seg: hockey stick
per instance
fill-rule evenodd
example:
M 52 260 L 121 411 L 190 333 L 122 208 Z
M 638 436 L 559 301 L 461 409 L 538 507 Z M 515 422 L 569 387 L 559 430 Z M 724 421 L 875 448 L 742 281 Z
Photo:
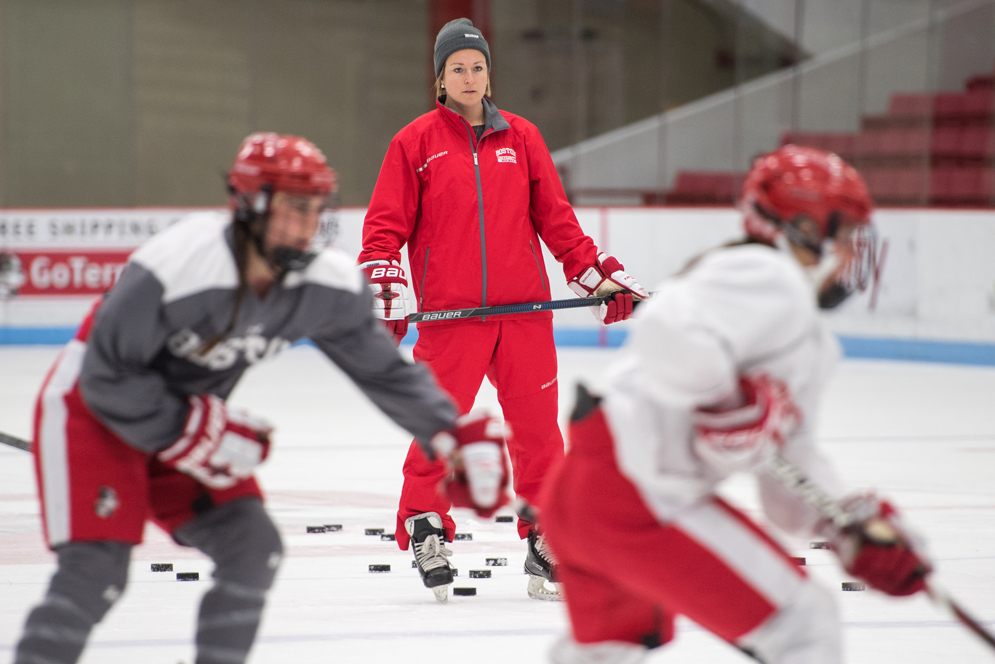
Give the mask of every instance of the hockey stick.
M 575 298 L 518 304 L 489 306 L 452 310 L 416 313 L 408 315 L 408 322 L 413 323 L 425 321 L 460 319 L 521 313 L 599 306 L 615 294 L 603 297 Z
M 769 469 L 783 484 L 789 491 L 798 496 L 824 516 L 832 521 L 836 527 L 843 529 L 854 526 L 856 522 L 855 517 L 844 509 L 820 487 L 809 479 L 803 472 L 778 455 L 774 455 L 769 465 Z M 966 627 L 993 648 L 995 648 L 995 636 L 976 619 L 969 614 L 945 592 L 932 583 L 927 583 L 926 591 L 931 600 L 939 607 L 947 611 Z
M 7 434 L 0 432 L 0 442 L 7 445 L 26 451 L 31 451 L 31 445 L 30 441 L 26 440 Z

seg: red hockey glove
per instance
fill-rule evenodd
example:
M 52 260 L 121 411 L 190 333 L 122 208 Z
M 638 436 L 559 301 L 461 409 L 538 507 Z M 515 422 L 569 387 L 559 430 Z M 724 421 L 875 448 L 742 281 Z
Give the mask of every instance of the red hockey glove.
M 840 501 L 842 508 L 857 519 L 854 525 L 842 529 L 826 523 L 822 528 L 828 535 L 830 546 L 838 556 L 845 570 L 850 574 L 867 582 L 870 586 L 887 594 L 897 596 L 911 595 L 926 588 L 925 578 L 933 568 L 923 553 L 919 550 L 914 538 L 902 525 L 896 509 L 889 503 L 871 494 L 859 494 Z
M 499 419 L 484 412 L 472 412 L 458 417 L 453 430 L 440 432 L 434 436 L 431 442 L 433 450 L 443 458 L 447 458 L 452 469 L 451 475 L 444 480 L 441 488 L 455 507 L 470 507 L 481 517 L 488 518 L 511 500 L 507 494 L 508 472 L 504 451 L 505 439 L 510 433 L 507 426 Z
M 374 299 L 374 316 L 383 321 L 387 329 L 393 336 L 396 344 L 400 344 L 408 329 L 408 311 L 407 282 L 403 269 L 397 261 L 374 260 L 363 263 L 359 266 L 370 283 Z
M 763 374 L 740 376 L 740 397 L 737 406 L 726 408 L 698 408 L 692 415 L 695 431 L 693 446 L 696 455 L 716 470 L 724 474 L 751 469 L 764 462 L 800 424 L 801 414 L 793 402 L 787 387 L 783 382 Z
M 612 299 L 596 308 L 592 306 L 592 311 L 597 319 L 605 324 L 615 323 L 629 318 L 632 314 L 634 301 L 648 298 L 649 294 L 630 276 L 624 272 L 624 267 L 613 257 L 600 252 L 595 264 L 588 267 L 578 276 L 568 282 L 568 286 L 581 297 L 602 297 L 615 293 Z
M 167 465 L 191 476 L 210 488 L 220 490 L 230 488 L 240 481 L 251 476 L 255 468 L 268 456 L 272 427 L 263 421 L 252 418 L 240 411 L 228 409 L 224 401 L 213 395 L 195 395 L 189 397 L 191 408 L 181 438 L 175 443 L 158 454 L 158 459 Z

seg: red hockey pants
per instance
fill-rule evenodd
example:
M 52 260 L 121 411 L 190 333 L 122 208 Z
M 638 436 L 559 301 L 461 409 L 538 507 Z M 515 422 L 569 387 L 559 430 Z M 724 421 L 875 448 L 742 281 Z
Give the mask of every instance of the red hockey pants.
M 552 320 L 547 318 L 508 320 L 493 318 L 486 321 L 463 321 L 453 324 L 421 326 L 414 352 L 415 359 L 429 367 L 441 387 L 454 399 L 461 413 L 469 412 L 485 375 L 495 387 L 504 417 L 513 432 L 508 444 L 516 494 L 534 504 L 549 467 L 563 457 L 563 440 L 557 421 L 556 355 L 552 331 Z M 396 540 L 401 550 L 407 550 L 410 539 L 404 527 L 405 520 L 410 516 L 433 511 L 441 514 L 448 541 L 454 538 L 455 523 L 448 513 L 451 504 L 437 489 L 447 470 L 441 461 L 430 462 L 417 444 L 412 443 L 403 466 L 404 482 L 397 515 Z M 525 538 L 532 524 L 519 520 L 518 529 L 521 537 Z
M 615 462 L 612 438 L 601 410 L 596 409 L 569 428 L 571 448 L 563 463 L 551 473 L 540 498 L 541 525 L 558 563 L 557 573 L 566 601 L 575 640 L 580 643 L 622 641 L 654 647 L 672 639 L 674 616 L 681 613 L 731 643 L 756 628 L 796 596 L 806 576 L 785 551 L 741 512 L 713 495 L 689 507 L 671 522 L 661 523 L 646 507 L 633 484 L 621 474 Z

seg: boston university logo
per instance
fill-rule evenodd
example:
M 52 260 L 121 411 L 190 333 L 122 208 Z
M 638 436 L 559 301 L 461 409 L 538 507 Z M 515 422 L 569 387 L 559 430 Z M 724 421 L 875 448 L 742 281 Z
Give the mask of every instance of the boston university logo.
M 517 163 L 516 152 L 511 148 L 501 148 L 496 151 L 497 161 L 500 163 Z

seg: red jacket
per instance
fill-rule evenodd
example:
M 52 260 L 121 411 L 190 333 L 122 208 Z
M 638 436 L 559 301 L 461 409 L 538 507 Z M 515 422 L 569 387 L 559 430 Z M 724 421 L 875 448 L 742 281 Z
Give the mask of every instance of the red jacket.
M 566 197 L 551 157 L 537 128 L 525 119 L 499 110 L 485 98 L 485 131 L 478 142 L 471 127 L 461 116 L 437 102 L 437 108 L 412 122 L 394 137 L 386 154 L 364 223 L 361 262 L 379 259 L 400 260 L 400 250 L 407 242 L 412 285 L 419 312 L 550 300 L 550 288 L 539 243 L 540 237 L 562 266 L 568 281 L 596 262 L 597 248 L 581 228 Z

